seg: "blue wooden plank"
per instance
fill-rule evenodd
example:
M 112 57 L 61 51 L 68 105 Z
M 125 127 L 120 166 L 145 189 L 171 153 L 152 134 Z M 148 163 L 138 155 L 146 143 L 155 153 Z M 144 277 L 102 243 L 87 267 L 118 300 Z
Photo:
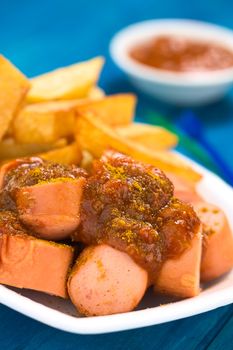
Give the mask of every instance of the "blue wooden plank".
M 98 350 L 109 349 L 113 350 L 144 349 L 150 350 L 154 349 L 175 350 L 185 349 L 192 350 L 196 349 L 200 350 L 205 349 L 205 344 L 208 344 L 218 333 L 222 326 L 233 313 L 233 306 L 226 307 L 200 315 L 169 323 L 136 330 L 103 335 L 89 336 L 71 334 L 54 329 L 30 319 L 3 306 L 0 306 L 0 348 L 10 350 L 16 349 L 25 350 L 48 350 L 52 349 L 61 350 L 71 350 L 75 348 L 85 350 Z
M 233 314 L 230 319 L 226 322 L 224 326 L 219 332 L 212 340 L 210 344 L 208 346 L 208 350 L 223 350 L 221 349 L 228 350 L 232 350 L 233 348 Z

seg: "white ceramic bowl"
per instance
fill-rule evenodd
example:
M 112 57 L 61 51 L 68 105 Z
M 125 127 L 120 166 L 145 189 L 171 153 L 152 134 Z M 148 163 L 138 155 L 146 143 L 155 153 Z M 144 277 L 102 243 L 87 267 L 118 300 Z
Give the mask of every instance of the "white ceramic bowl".
M 124 29 L 115 35 L 110 44 L 110 52 L 115 63 L 127 74 L 134 85 L 143 92 L 167 102 L 179 105 L 199 105 L 211 102 L 216 100 L 223 96 L 229 89 L 233 83 L 233 68 L 229 68 L 216 71 L 195 73 L 191 72 L 171 72 L 159 69 L 149 67 L 138 62 L 129 56 L 128 52 L 135 45 L 161 34 L 180 35 L 192 39 L 196 39 L 211 42 L 218 43 L 227 47 L 233 51 L 233 31 L 212 24 L 191 20 L 164 19 L 160 20 L 151 20 L 132 25 Z

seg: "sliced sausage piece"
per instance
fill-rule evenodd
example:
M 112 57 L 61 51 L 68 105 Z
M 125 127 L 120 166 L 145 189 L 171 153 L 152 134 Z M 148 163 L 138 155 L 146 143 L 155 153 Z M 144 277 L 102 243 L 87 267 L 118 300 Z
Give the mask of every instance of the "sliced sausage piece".
M 203 224 L 203 235 L 204 233 L 201 269 L 201 281 L 208 281 L 218 277 L 230 270 L 233 266 L 233 236 L 225 215 L 219 208 L 214 205 L 204 202 L 200 195 L 196 192 L 195 188 L 186 183 L 173 174 L 168 174 L 168 176 L 174 185 L 174 192 L 176 196 L 184 201 L 191 203 L 194 207 Z
M 76 230 L 80 222 L 80 216 L 79 212 L 80 208 L 80 203 L 84 185 L 86 180 L 82 177 L 75 179 L 63 179 L 65 180 L 56 179 L 52 182 L 40 183 L 36 185 L 19 188 L 16 194 L 16 203 L 19 213 L 19 217 L 23 224 L 24 224 L 40 237 L 45 239 L 58 240 L 64 239 L 68 237 L 70 233 Z
M 67 297 L 66 285 L 68 272 L 73 259 L 73 248 L 67 245 L 59 244 L 38 239 L 28 235 L 21 229 L 19 224 L 15 221 L 11 227 L 10 222 L 13 214 L 9 214 L 5 215 L 1 212 L 0 235 L 0 283 L 20 288 L 26 288 L 44 292 L 52 295 L 59 296 L 63 298 Z
M 161 236 L 165 246 L 165 251 L 163 259 L 163 263 L 157 277 L 154 282 L 155 290 L 180 297 L 193 297 L 199 293 L 200 277 L 200 269 L 202 245 L 202 224 L 194 210 L 191 206 L 175 198 L 173 198 L 170 203 L 159 212 L 157 226 L 160 237 Z
M 90 246 L 83 251 L 77 261 L 72 271 L 68 281 L 68 293 L 73 303 L 81 314 L 90 315 L 107 315 L 126 312 L 133 310 L 138 304 L 142 298 L 146 290 L 148 281 L 148 273 L 139 266 L 125 253 L 117 250 L 107 245 L 100 245 L 98 246 Z
M 16 159 L 15 159 L 6 163 L 0 167 L 0 190 L 3 188 L 4 184 L 4 180 L 5 176 L 8 172 L 9 171 L 13 169 L 18 167 L 20 165 L 24 163 L 26 163 L 36 161 L 42 162 L 42 160 L 40 158 L 36 157 L 30 157 L 32 158 Z
M 169 259 L 164 263 L 156 281 L 154 289 L 157 292 L 161 292 L 166 294 L 173 295 L 184 298 L 189 297 L 193 297 L 199 294 L 200 290 L 200 269 L 202 246 L 202 230 L 200 225 L 199 231 L 192 239 L 190 248 L 183 253 L 179 258 L 175 259 Z
M 174 196 L 178 198 L 184 202 L 194 204 L 192 203 L 198 202 L 202 200 L 201 196 L 198 194 L 194 185 L 172 173 L 166 173 L 166 174 L 174 186 Z
M 1 166 L 0 171 L 0 189 L 1 191 L 4 185 L 4 179 L 7 172 L 11 169 L 18 166 L 18 164 L 17 160 L 13 160 L 13 161 L 7 163 Z
M 233 266 L 233 235 L 226 217 L 223 211 L 218 208 L 215 205 L 203 202 L 199 202 L 194 205 L 194 207 L 201 220 L 203 224 L 204 242 L 202 259 L 201 266 L 201 281 L 209 281 L 220 276 L 225 273 L 229 271 Z

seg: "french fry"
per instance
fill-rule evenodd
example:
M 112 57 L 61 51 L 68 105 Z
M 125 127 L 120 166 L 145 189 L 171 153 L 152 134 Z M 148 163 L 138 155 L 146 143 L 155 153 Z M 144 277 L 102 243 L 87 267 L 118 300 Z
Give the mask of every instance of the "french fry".
M 76 118 L 74 108 L 80 103 L 82 103 L 81 100 L 76 100 L 72 101 L 60 101 L 40 103 L 26 106 L 22 109 L 14 119 L 12 126 L 12 132 L 16 142 L 25 144 L 30 143 L 52 143 L 61 138 L 69 136 L 73 133 Z
M 67 145 L 67 140 L 63 138 L 64 139 L 60 139 L 54 143 L 42 144 L 22 144 L 16 143 L 14 139 L 10 138 L 6 138 L 8 139 L 3 139 L 0 143 L 0 160 L 11 159 L 30 156 L 33 155 L 38 154 L 36 153 L 46 152 L 55 148 L 59 148 L 63 147 Z
M 31 88 L 28 94 L 27 98 L 28 102 L 39 102 L 53 100 L 60 100 L 86 97 L 91 89 L 96 83 L 99 77 L 100 72 L 102 68 L 104 61 L 103 57 L 96 57 L 96 58 L 52 71 L 47 73 L 31 79 Z
M 94 101 L 89 102 L 88 100 L 86 104 L 80 104 L 76 109 L 78 113 L 84 114 L 86 113 L 91 114 L 96 117 L 103 122 L 108 125 L 114 127 L 130 124 L 133 120 L 135 111 L 136 99 L 135 95 L 131 94 L 117 94 L 115 95 L 107 96 L 101 99 Z
M 135 96 L 128 94 L 124 94 L 105 97 L 95 101 L 88 99 L 78 99 L 62 101 L 53 101 L 40 103 L 30 104 L 23 108 L 14 119 L 12 126 L 12 132 L 16 142 L 25 144 L 28 143 L 49 143 L 54 142 L 60 138 L 69 136 L 73 134 L 76 116 L 76 112 L 84 113 L 87 110 L 100 119 L 111 125 L 120 125 L 129 123 L 133 116 L 135 104 Z
M 10 124 L 16 112 L 23 100 L 30 86 L 29 82 L 23 74 L 5 58 L 0 54 L 0 141 L 7 131 Z
M 47 152 L 38 154 L 38 156 L 46 160 L 53 161 L 57 163 L 68 164 L 80 164 L 82 157 L 82 151 L 78 143 L 77 142 L 73 142 L 73 143 L 67 146 L 49 151 Z
M 137 160 L 156 166 L 164 171 L 168 171 L 176 174 L 191 182 L 198 182 L 202 176 L 193 169 L 177 155 L 171 152 L 165 151 L 151 151 L 144 147 L 132 141 L 129 141 L 119 135 L 113 130 L 96 118 L 94 118 L 92 114 L 80 114 L 76 123 L 76 135 L 78 142 L 82 148 L 90 152 L 95 157 L 100 157 L 103 152 L 108 148 L 111 148 L 131 156 Z
M 95 87 L 91 88 L 86 97 L 88 99 L 93 100 L 97 100 L 102 98 L 106 95 L 105 94 L 104 90 L 97 86 L 93 86 Z
M 164 128 L 157 126 L 152 126 L 147 124 L 139 123 L 133 123 L 124 127 L 119 127 L 115 130 L 123 137 L 127 139 L 135 142 L 151 150 L 162 150 L 169 149 L 176 146 L 178 141 L 178 137 Z
M 88 171 L 91 171 L 93 163 L 94 158 L 93 157 L 91 153 L 85 150 L 82 150 L 82 159 L 80 164 L 80 168 L 81 167 Z

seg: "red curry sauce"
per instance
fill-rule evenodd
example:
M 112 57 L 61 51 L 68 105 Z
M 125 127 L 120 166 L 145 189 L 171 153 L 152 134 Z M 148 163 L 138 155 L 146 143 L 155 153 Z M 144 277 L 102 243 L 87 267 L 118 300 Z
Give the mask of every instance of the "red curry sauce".
M 169 35 L 161 35 L 143 43 L 139 44 L 132 48 L 129 54 L 132 58 L 141 63 L 154 68 L 170 71 L 183 72 L 213 71 L 233 67 L 233 51 L 217 43 L 188 39 L 184 37 Z
M 89 245 L 94 245 L 104 243 L 127 253 L 138 263 L 148 271 L 153 281 L 157 276 L 165 259 L 179 257 L 190 245 L 192 238 L 198 231 L 200 223 L 192 207 L 173 198 L 173 185 L 161 171 L 149 165 L 136 162 L 129 157 L 117 153 L 107 152 L 100 161 L 95 162 L 92 176 L 88 178 L 81 206 L 81 226 L 78 232 L 73 234 L 73 239 Z

